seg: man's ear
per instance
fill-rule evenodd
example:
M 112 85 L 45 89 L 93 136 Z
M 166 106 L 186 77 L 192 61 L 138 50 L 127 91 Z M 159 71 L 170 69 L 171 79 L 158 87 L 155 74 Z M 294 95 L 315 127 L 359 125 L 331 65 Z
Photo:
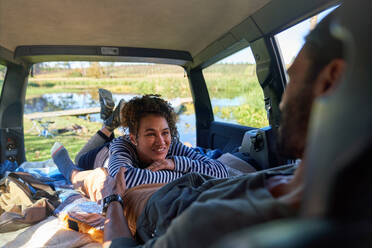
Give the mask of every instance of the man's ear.
M 337 87 L 340 82 L 346 68 L 346 63 L 344 59 L 334 59 L 328 64 L 327 64 L 321 72 L 317 79 L 318 79 L 317 85 L 315 89 L 315 95 L 318 96 L 326 95 L 332 92 Z
M 132 134 L 129 134 L 131 143 L 136 146 L 137 145 L 136 136 Z

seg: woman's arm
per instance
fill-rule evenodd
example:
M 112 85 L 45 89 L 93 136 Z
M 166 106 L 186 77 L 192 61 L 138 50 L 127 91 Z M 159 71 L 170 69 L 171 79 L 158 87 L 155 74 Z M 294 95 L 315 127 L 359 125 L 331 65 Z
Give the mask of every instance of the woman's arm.
M 110 158 L 108 168 L 109 174 L 114 178 L 121 167 L 126 167 L 125 177 L 127 188 L 130 188 L 141 184 L 162 183 L 167 183 L 172 181 L 184 175 L 184 173 L 177 171 L 165 170 L 153 171 L 146 169 L 142 169 L 134 167 L 133 164 L 138 162 L 137 156 L 135 151 L 131 144 L 122 137 L 121 137 L 114 140 L 110 146 Z
M 186 146 L 179 142 L 176 142 L 172 148 L 172 155 L 170 158 L 174 161 L 175 167 L 175 171 L 184 173 L 191 172 L 201 173 L 202 174 L 219 178 L 223 178 L 228 177 L 228 172 L 224 164 L 217 160 L 211 159 L 201 154 L 194 151 L 193 149 Z

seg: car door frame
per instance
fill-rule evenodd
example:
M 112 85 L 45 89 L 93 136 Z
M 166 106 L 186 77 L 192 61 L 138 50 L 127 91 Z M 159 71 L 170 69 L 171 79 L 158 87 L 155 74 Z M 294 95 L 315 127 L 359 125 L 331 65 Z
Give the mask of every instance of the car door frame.
M 197 141 L 197 146 L 214 149 L 217 148 L 227 151 L 226 147 L 221 146 L 223 138 L 219 140 L 218 136 L 231 137 L 235 141 L 229 141 L 224 145 L 231 149 L 232 144 L 240 144 L 245 132 L 256 128 L 216 121 L 215 122 L 209 94 L 203 73 L 203 67 L 198 68 L 187 71 L 195 108 Z M 279 104 L 285 85 L 285 75 L 280 53 L 274 37 L 270 36 L 266 36 L 250 44 L 256 61 L 256 65 L 257 75 L 260 85 L 263 90 L 265 99 L 265 107 L 268 112 L 270 125 L 276 128 L 278 127 L 280 118 Z

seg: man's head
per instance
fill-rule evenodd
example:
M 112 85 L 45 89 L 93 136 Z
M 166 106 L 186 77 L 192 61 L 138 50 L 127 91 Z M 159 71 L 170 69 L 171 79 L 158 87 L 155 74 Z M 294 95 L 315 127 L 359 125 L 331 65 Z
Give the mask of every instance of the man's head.
M 282 114 L 278 140 L 278 148 L 281 154 L 289 158 L 301 158 L 304 152 L 309 121 L 312 106 L 314 99 L 320 96 L 328 94 L 336 86 L 340 79 L 344 70 L 345 65 L 342 42 L 331 35 L 330 30 L 330 25 L 335 14 L 334 11 L 321 21 L 315 29 L 310 32 L 303 47 L 288 70 L 289 82 L 283 95 L 280 107 Z

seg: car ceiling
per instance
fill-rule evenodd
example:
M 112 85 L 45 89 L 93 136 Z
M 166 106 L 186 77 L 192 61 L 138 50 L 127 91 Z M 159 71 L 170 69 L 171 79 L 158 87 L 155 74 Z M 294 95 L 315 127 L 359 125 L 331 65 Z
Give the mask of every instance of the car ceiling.
M 316 0 L 312 1 L 302 0 L 191 0 L 184 1 L 166 0 L 149 1 L 145 0 L 110 0 L 106 1 L 98 0 L 65 0 L 61 1 L 41 0 L 0 0 L 0 48 L 13 54 L 18 46 L 49 45 L 90 46 L 111 46 L 140 48 L 164 49 L 188 52 L 191 56 L 193 61 L 185 61 L 194 67 L 204 63 L 223 51 L 235 46 L 235 50 L 247 45 L 264 34 L 278 29 L 297 19 L 323 8 L 335 2 L 328 0 Z M 41 59 L 47 61 L 45 56 Z

